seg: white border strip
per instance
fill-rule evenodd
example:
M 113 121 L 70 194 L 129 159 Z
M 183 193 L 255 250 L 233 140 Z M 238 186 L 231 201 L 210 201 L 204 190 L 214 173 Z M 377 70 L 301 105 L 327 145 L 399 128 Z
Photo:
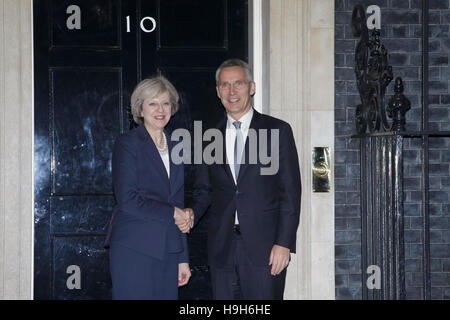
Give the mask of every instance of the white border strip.
M 31 75 L 32 73 L 31 82 L 31 93 L 32 97 L 31 102 L 32 131 L 31 144 L 32 145 L 31 156 L 32 174 L 31 179 L 32 183 L 31 206 L 31 218 L 32 232 L 31 255 L 31 267 L 30 269 L 31 273 L 30 277 L 31 281 L 30 288 L 30 299 L 34 301 L 34 241 L 35 237 L 34 222 L 34 189 L 35 184 L 34 171 L 34 149 L 35 151 L 34 138 L 35 127 L 34 122 L 34 104 L 35 100 L 34 81 L 34 35 L 33 31 L 34 21 L 33 0 L 28 0 L 31 8 L 31 21 L 30 25 L 31 45 Z
M 263 112 L 263 101 L 262 97 L 264 88 L 263 87 L 263 73 L 262 69 L 263 61 L 263 47 L 262 6 L 262 0 L 252 0 L 252 4 L 249 9 L 251 17 L 249 27 L 249 39 L 251 39 L 249 45 L 251 54 L 251 58 L 250 56 L 253 72 L 254 80 L 256 84 L 256 92 L 253 98 L 254 108 L 259 112 Z

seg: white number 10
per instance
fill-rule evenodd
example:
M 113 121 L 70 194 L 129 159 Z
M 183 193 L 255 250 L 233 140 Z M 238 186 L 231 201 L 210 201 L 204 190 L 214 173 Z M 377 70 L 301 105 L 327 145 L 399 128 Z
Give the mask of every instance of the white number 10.
M 141 30 L 147 33 L 149 33 L 153 32 L 156 28 L 156 20 L 152 17 L 145 17 L 141 19 L 140 26 Z M 151 29 L 147 29 L 144 25 L 144 23 L 146 20 L 150 20 L 152 24 L 152 28 Z M 127 33 L 131 31 L 130 28 L 130 16 L 128 16 L 126 17 L 127 29 Z

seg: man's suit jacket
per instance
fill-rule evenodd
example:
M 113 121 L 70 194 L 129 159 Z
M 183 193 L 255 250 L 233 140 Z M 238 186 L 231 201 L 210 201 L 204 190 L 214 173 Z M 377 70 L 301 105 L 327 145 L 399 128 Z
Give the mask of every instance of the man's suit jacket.
M 105 244 L 106 248 L 113 241 L 147 255 L 161 260 L 166 252 L 180 253 L 179 262 L 188 262 L 188 252 L 186 235 L 182 234 L 174 222 L 174 207 L 184 208 L 184 169 L 182 164 L 176 165 L 170 160 L 170 180 L 160 155 L 152 139 L 144 126 L 144 124 L 121 136 L 116 140 L 112 162 L 113 183 L 115 195 L 117 202 L 110 225 Z M 169 156 L 173 146 L 173 144 L 166 135 L 169 146 Z
M 296 234 L 299 222 L 300 212 L 301 186 L 298 157 L 291 127 L 288 123 L 270 116 L 261 114 L 255 110 L 250 125 L 250 129 L 268 129 L 267 150 L 271 151 L 271 140 L 270 129 L 279 129 L 279 171 L 273 175 L 261 175 L 260 169 L 270 165 L 263 165 L 258 156 L 258 162 L 254 164 L 249 164 L 249 138 L 247 137 L 245 147 L 245 164 L 241 164 L 236 185 L 232 175 L 229 164 L 225 163 L 199 166 L 194 191 L 194 202 L 193 206 L 196 224 L 209 206 L 208 257 L 211 266 L 224 266 L 227 262 L 232 236 L 232 229 L 235 222 L 235 213 L 237 209 L 241 233 L 253 264 L 261 266 L 268 265 L 271 250 L 274 244 L 289 248 L 291 252 L 295 252 L 296 246 Z M 226 122 L 225 118 L 218 126 L 225 138 Z M 224 158 L 226 158 L 224 141 Z

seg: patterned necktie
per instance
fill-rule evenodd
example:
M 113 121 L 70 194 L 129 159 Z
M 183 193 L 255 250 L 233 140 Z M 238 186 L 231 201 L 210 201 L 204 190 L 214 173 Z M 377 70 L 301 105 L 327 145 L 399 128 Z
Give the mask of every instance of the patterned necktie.
M 233 124 L 235 126 L 236 130 L 236 136 L 234 148 L 234 163 L 235 173 L 236 183 L 238 178 L 239 173 L 241 158 L 242 160 L 243 144 L 243 137 L 241 129 L 241 122 L 239 121 L 234 121 Z

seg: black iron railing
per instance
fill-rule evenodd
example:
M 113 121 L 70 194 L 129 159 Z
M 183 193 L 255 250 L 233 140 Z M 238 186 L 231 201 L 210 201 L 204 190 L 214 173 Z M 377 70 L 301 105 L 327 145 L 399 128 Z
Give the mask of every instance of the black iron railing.
M 352 19 L 353 35 L 360 38 L 355 51 L 355 71 L 361 102 L 356 109 L 356 126 L 357 134 L 351 137 L 360 139 L 361 167 L 362 275 L 362 299 L 406 299 L 405 278 L 405 256 L 403 204 L 403 143 L 405 138 L 420 138 L 422 142 L 422 180 L 421 191 L 422 197 L 423 261 L 423 299 L 431 299 L 429 193 L 429 137 L 450 137 L 450 131 L 430 131 L 428 115 L 429 65 L 428 0 L 422 0 L 422 123 L 420 131 L 405 131 L 406 112 L 410 109 L 410 102 L 403 94 L 402 78 L 397 77 L 395 81 L 394 94 L 386 104 L 385 99 L 386 88 L 393 78 L 393 71 L 389 63 L 387 50 L 381 43 L 379 30 L 368 31 L 366 23 L 365 10 L 361 5 L 356 5 L 353 10 Z M 366 273 L 370 266 L 377 266 L 381 271 L 381 287 L 374 289 L 367 285 L 370 275 Z

